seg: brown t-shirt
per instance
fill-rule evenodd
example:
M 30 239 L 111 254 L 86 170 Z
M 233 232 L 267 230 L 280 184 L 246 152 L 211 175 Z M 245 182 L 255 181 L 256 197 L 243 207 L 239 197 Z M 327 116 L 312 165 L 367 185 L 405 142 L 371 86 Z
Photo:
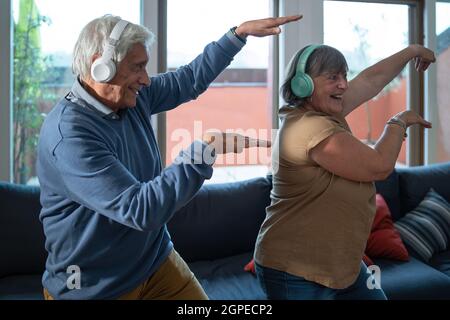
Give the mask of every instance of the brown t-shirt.
M 373 183 L 352 181 L 336 175 L 322 168 L 310 158 L 309 151 L 326 138 L 340 132 L 351 132 L 345 120 L 319 112 L 309 111 L 287 106 L 280 110 L 282 124 L 275 143 L 272 156 L 273 172 L 273 188 L 271 192 L 271 204 L 266 210 L 266 218 L 261 227 L 257 240 L 255 252 L 255 261 L 263 266 L 283 271 L 332 288 L 339 289 L 346 288 L 354 282 L 359 274 L 361 261 L 375 212 L 375 189 Z

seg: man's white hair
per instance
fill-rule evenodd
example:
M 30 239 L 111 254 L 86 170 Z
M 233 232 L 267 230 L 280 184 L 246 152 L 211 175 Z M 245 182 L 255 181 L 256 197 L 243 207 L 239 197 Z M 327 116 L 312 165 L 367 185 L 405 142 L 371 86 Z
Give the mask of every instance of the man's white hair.
M 121 18 L 117 16 L 105 15 L 105 16 L 95 19 L 90 22 L 83 28 L 75 45 L 73 53 L 72 72 L 83 80 L 89 79 L 90 75 L 90 70 L 92 63 L 92 56 L 95 54 L 103 54 L 104 48 L 114 27 Z M 138 43 L 142 44 L 146 49 L 148 54 L 150 54 L 150 50 L 155 38 L 154 34 L 146 28 L 140 25 L 129 23 L 121 35 L 116 47 L 113 59 L 116 64 L 122 61 L 131 47 Z

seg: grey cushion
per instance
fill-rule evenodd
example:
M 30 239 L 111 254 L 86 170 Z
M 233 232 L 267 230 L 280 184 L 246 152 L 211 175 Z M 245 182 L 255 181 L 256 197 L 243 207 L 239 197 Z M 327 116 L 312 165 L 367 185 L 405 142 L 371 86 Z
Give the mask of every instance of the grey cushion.
M 396 222 L 395 225 L 409 251 L 414 251 L 417 257 L 426 263 L 436 253 L 445 251 L 449 243 L 450 235 L 450 204 L 441 196 L 432 189 L 426 194 L 426 196 L 418 206 Z

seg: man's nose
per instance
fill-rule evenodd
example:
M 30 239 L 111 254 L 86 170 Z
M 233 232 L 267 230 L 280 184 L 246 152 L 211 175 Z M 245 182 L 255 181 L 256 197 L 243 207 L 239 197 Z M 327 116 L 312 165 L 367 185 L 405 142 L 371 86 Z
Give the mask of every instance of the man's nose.
M 145 86 L 149 86 L 151 81 L 150 80 L 149 76 L 147 72 L 148 71 L 144 69 L 141 73 L 140 78 L 139 76 L 139 81 L 141 85 Z

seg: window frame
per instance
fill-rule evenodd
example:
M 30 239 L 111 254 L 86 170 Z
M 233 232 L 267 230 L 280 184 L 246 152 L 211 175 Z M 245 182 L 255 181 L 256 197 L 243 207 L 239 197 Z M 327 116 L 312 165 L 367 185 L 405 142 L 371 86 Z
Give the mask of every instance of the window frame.
M 283 33 L 278 37 L 272 37 L 270 42 L 271 58 L 269 85 L 272 93 L 272 126 L 275 130 L 279 127 L 278 114 L 278 109 L 281 102 L 278 89 L 281 81 L 284 77 L 285 68 L 291 56 L 301 45 L 314 42 L 323 42 L 323 1 L 311 0 L 271 0 L 271 11 L 273 16 L 277 16 L 301 13 L 305 15 L 299 24 L 291 24 L 283 27 Z M 0 34 L 0 47 L 5 49 L 0 51 L 0 58 L 4 63 L 0 64 L 0 180 L 7 181 L 12 181 L 13 177 L 12 142 L 12 99 L 13 95 L 12 76 L 13 53 L 12 48 L 13 30 L 12 7 L 12 0 L 8 0 L 3 2 L 0 12 L 0 30 L 10 30 Z M 376 3 L 406 4 L 410 6 L 409 13 L 409 27 L 410 43 L 424 44 L 432 50 L 436 50 L 435 21 L 435 7 L 436 0 L 372 0 L 327 0 L 331 1 L 346 1 Z M 141 0 L 141 23 L 151 29 L 157 36 L 158 41 L 154 45 L 147 70 L 152 75 L 166 71 L 167 51 L 167 0 Z M 436 99 L 436 91 L 433 87 L 436 83 L 436 71 L 433 65 L 425 75 L 414 72 L 413 65 L 409 64 L 410 78 L 408 89 L 408 105 L 422 115 L 426 114 L 427 118 L 433 121 L 435 116 L 432 106 Z M 418 128 L 411 128 L 407 153 L 407 165 L 410 166 L 433 163 L 434 140 L 436 136 L 432 131 L 425 134 Z M 152 119 L 163 159 L 166 153 L 166 116 L 163 112 Z M 437 122 L 433 122 L 434 130 L 438 131 Z M 420 90 L 409 90 L 419 86 Z

